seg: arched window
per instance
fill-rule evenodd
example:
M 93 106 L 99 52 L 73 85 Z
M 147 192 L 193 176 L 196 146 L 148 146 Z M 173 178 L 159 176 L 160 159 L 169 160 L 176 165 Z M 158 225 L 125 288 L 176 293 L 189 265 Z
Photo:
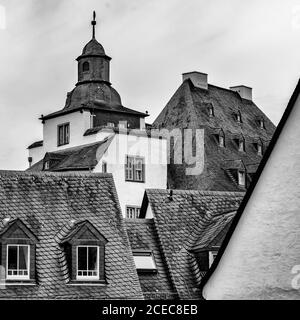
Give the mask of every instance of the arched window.
M 88 63 L 87 61 L 83 63 L 83 68 L 82 66 L 83 72 L 85 72 L 89 71 L 89 61 Z

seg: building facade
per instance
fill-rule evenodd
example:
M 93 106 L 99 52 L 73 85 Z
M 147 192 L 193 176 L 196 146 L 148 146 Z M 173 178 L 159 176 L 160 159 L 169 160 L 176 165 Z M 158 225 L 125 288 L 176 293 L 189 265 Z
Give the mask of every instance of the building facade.
M 43 128 L 43 140 L 35 142 L 28 147 L 29 153 L 29 171 L 77 171 L 108 172 L 113 174 L 120 200 L 123 216 L 134 217 L 138 216 L 145 188 L 167 188 L 167 143 L 160 135 L 151 134 L 145 125 L 145 118 L 148 114 L 123 107 L 119 93 L 111 86 L 109 74 L 111 57 L 107 56 L 102 46 L 95 38 L 95 21 L 92 21 L 93 27 L 93 36 L 83 49 L 82 54 L 76 59 L 78 63 L 78 81 L 74 89 L 67 94 L 67 98 L 63 109 L 41 117 Z

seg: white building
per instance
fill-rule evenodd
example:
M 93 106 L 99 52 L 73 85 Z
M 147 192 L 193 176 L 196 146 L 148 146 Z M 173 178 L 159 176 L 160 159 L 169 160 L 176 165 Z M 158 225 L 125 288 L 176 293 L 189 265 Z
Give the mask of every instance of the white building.
M 146 188 L 167 188 L 167 145 L 166 140 L 146 130 L 145 119 L 149 114 L 123 107 L 119 93 L 111 85 L 109 77 L 109 65 L 111 58 L 106 55 L 103 47 L 95 38 L 95 21 L 93 21 L 93 37 L 84 48 L 82 54 L 77 58 L 78 64 L 78 81 L 74 89 L 68 93 L 65 106 L 62 110 L 41 117 L 43 125 L 43 140 L 35 142 L 28 147 L 30 171 L 77 171 L 108 172 L 113 174 L 123 214 L 128 217 L 134 217 L 138 215 L 144 192 Z
M 223 244 L 213 265 L 203 290 L 203 296 L 208 299 L 300 299 L 300 196 L 300 146 L 299 142 L 300 130 L 300 81 L 299 81 L 281 121 L 273 137 L 256 181 L 256 185 L 252 186 L 246 196 L 242 205 L 233 221 L 229 234 L 233 233 Z

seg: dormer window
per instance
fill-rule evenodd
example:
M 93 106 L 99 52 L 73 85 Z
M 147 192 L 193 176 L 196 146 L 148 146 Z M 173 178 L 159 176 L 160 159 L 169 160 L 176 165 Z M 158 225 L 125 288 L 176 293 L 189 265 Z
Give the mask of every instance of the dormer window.
M 135 251 L 134 253 L 133 251 L 133 256 L 136 268 L 138 272 L 156 272 L 157 270 L 153 255 L 151 251 Z
M 239 186 L 243 186 L 244 188 L 245 184 L 245 171 L 240 171 L 239 169 L 238 174 L 238 182 Z
M 236 114 L 235 112 L 235 118 L 237 123 L 242 123 L 242 118 L 241 113 L 239 110 Z
M 217 255 L 217 251 L 209 251 L 209 268 L 210 268 L 214 260 Z
M 99 246 L 77 246 L 77 280 L 95 280 L 99 279 L 99 265 L 98 267 L 99 259 Z
M 214 108 L 211 104 L 208 108 L 209 116 L 210 117 L 214 117 Z
M 30 276 L 29 272 L 30 250 L 30 246 L 28 245 L 7 245 L 7 279 L 26 280 L 28 280 Z
M 44 164 L 44 170 L 49 170 L 50 168 L 50 161 L 48 160 L 49 161 L 45 161 Z
M 35 236 L 20 219 L 15 219 L 5 223 L 4 230 L 0 232 L 0 241 L 1 245 L 0 249 L 2 258 L 1 264 L 6 267 L 6 276 L 5 274 L 6 281 L 10 283 L 26 285 L 28 283 L 30 284 L 35 281 L 35 247 L 38 239 Z
M 240 152 L 244 152 L 245 150 L 245 141 L 243 140 L 239 140 L 239 150 Z
M 97 283 L 105 283 L 105 246 L 107 241 L 89 221 L 83 221 L 74 225 L 67 235 L 62 239 L 61 244 L 64 249 L 69 270 L 70 283 L 82 284 L 94 282 Z
M 262 156 L 262 145 L 261 144 L 257 144 L 257 154 L 260 156 Z
M 219 146 L 221 147 L 225 147 L 225 139 L 223 135 L 219 135 Z
M 259 122 L 260 128 L 263 129 L 265 128 L 264 121 L 264 119 L 260 119 Z
M 89 64 L 90 63 L 86 61 L 85 63 L 84 61 L 82 68 L 83 72 L 88 72 L 90 68 Z

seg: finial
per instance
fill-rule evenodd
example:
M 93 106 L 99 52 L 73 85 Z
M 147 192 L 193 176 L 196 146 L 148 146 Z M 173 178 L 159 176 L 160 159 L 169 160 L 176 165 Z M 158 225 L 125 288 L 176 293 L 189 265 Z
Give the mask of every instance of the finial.
M 93 11 L 93 21 L 92 19 L 91 23 L 93 27 L 93 31 L 92 38 L 95 39 L 95 32 L 96 18 L 96 13 L 97 12 Z

